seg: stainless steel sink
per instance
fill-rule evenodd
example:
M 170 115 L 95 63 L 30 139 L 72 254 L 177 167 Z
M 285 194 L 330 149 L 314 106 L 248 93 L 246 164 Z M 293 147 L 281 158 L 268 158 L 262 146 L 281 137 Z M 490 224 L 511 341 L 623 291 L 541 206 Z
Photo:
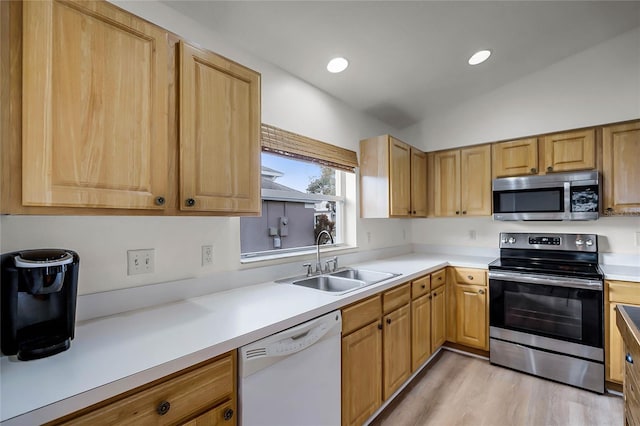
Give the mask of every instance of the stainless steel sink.
M 294 281 L 290 284 L 301 286 L 332 293 L 341 294 L 360 288 L 367 285 L 365 281 L 329 275 L 318 275 Z
M 330 276 L 337 277 L 342 277 L 362 281 L 367 285 L 371 285 L 400 275 L 400 274 L 385 272 L 374 271 L 363 269 L 359 269 L 348 268 L 332 273 L 331 272 Z

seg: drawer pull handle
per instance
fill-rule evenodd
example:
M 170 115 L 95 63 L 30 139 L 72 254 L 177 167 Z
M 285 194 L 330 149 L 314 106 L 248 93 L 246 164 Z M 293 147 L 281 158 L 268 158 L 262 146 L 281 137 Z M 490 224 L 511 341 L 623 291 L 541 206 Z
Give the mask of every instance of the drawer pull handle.
M 473 280 L 475 278 L 471 275 L 469 275 L 466 277 L 470 280 Z
M 167 401 L 164 401 L 160 403 L 157 408 L 156 411 L 159 415 L 164 415 L 168 413 L 170 409 L 171 404 Z
M 635 363 L 634 362 L 632 357 L 630 353 L 627 353 L 625 357 L 626 362 L 630 363 L 631 364 Z
M 225 421 L 228 421 L 232 419 L 234 413 L 233 409 L 229 408 L 224 411 L 223 417 Z
M 482 295 L 483 294 L 485 293 L 484 290 L 483 291 L 482 289 L 477 292 Z

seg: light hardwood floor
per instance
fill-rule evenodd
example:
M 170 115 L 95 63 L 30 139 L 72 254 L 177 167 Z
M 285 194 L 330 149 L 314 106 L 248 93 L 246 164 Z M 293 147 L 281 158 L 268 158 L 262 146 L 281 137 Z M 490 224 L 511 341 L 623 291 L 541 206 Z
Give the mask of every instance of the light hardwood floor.
M 426 372 L 422 372 L 396 399 L 391 405 L 372 422 L 372 426 L 451 425 L 489 425 L 493 426 L 522 425 L 540 426 L 545 425 L 574 425 L 578 426 L 595 425 L 623 426 L 623 402 L 621 397 L 610 395 L 601 395 L 520 373 L 504 368 L 490 365 L 488 361 L 463 355 L 445 350 Z

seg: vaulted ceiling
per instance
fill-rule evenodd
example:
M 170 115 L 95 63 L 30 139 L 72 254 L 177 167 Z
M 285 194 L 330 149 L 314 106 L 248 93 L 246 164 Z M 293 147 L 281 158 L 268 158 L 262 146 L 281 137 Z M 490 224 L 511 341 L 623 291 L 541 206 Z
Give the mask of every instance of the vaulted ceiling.
M 398 129 L 411 125 L 433 112 L 488 92 L 640 25 L 640 1 L 307 1 L 164 1 L 167 5 L 222 34 L 229 43 L 277 66 L 340 99 L 353 107 Z M 326 72 L 327 61 L 335 56 L 345 56 L 350 62 L 349 68 L 339 75 Z M 488 62 L 472 67 L 466 63 L 473 52 L 489 48 L 493 53 Z

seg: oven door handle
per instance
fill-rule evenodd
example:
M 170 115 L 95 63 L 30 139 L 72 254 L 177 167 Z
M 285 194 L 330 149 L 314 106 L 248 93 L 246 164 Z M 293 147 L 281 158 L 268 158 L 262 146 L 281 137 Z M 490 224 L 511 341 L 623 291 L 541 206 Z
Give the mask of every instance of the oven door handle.
M 516 282 L 521 283 L 525 283 L 572 288 L 577 288 L 591 290 L 603 290 L 603 285 L 602 281 L 582 278 L 577 278 L 558 276 L 540 275 L 527 273 L 527 274 L 512 272 L 505 272 L 489 271 L 488 276 L 490 280 L 492 279 Z

